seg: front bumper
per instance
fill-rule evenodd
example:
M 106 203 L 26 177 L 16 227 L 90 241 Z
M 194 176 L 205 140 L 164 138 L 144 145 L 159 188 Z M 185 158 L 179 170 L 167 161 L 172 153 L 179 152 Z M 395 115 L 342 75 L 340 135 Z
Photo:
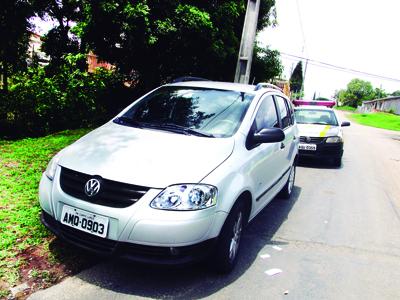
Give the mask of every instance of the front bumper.
M 306 150 L 300 150 L 299 148 L 299 155 L 303 157 L 307 157 L 326 158 L 338 158 L 342 157 L 343 153 L 343 143 L 331 143 L 333 144 L 323 142 L 322 143 L 316 144 L 318 148 L 314 151 Z
M 121 242 L 105 238 L 98 237 L 64 225 L 59 222 L 46 212 L 42 210 L 41 220 L 44 225 L 57 236 L 69 243 L 83 249 L 97 254 L 98 255 L 109 257 L 118 257 L 138 262 L 165 265 L 185 264 L 202 260 L 211 254 L 218 239 L 214 238 L 193 245 L 176 247 L 156 246 L 150 246 L 127 242 Z

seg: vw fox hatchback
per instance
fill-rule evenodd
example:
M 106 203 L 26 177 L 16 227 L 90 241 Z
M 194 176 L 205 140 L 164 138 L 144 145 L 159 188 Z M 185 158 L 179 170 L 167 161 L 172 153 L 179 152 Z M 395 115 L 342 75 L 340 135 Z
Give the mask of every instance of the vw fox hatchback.
M 170 84 L 157 88 L 136 101 L 107 123 L 89 133 L 54 156 L 41 178 L 39 194 L 43 223 L 58 236 L 79 247 L 104 255 L 113 255 L 137 261 L 164 264 L 186 263 L 208 257 L 219 271 L 229 272 L 236 263 L 243 227 L 251 220 L 279 193 L 289 198 L 293 188 L 298 147 L 298 135 L 292 106 L 284 94 L 276 89 L 269 87 L 207 81 L 191 81 Z

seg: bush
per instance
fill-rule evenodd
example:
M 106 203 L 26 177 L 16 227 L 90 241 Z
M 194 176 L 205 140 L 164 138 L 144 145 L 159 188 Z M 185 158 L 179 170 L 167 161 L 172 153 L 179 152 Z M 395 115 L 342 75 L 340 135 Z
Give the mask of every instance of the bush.
M 0 134 L 2 138 L 17 138 L 25 136 L 38 136 L 66 129 L 73 129 L 83 127 L 93 127 L 106 121 L 114 115 L 123 107 L 129 103 L 129 91 L 122 85 L 123 79 L 117 73 L 103 69 L 97 69 L 94 74 L 78 69 L 78 64 L 83 55 L 68 55 L 64 58 L 64 62 L 59 68 L 58 72 L 54 75 L 48 76 L 45 69 L 41 67 L 31 67 L 26 71 L 13 76 L 8 93 L 0 95 Z

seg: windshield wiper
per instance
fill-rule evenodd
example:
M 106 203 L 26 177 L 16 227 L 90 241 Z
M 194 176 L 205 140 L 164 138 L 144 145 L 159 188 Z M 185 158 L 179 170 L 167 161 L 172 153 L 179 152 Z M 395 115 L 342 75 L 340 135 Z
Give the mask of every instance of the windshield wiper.
M 195 129 L 193 129 L 178 125 L 170 123 L 159 123 L 155 124 L 147 123 L 144 125 L 147 127 L 153 128 L 170 131 L 172 132 L 190 135 L 194 135 L 197 136 L 214 138 L 215 136 L 211 134 L 202 132 Z
M 326 123 L 317 122 L 313 123 L 309 123 L 311 124 L 324 125 L 328 125 L 332 126 L 332 124 Z
M 133 127 L 142 128 L 143 128 L 142 124 L 136 121 L 131 118 L 125 116 L 121 116 L 114 119 L 113 122 L 119 124 Z

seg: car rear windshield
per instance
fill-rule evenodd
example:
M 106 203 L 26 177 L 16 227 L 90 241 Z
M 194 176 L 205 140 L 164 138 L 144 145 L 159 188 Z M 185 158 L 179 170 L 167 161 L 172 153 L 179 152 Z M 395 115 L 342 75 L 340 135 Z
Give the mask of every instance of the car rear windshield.
M 161 87 L 136 103 L 118 119 L 125 121 L 118 124 L 127 125 L 164 130 L 168 130 L 179 133 L 176 129 L 189 129 L 186 133 L 191 133 L 196 132 L 205 136 L 216 137 L 228 137 L 233 135 L 237 131 L 252 100 L 254 95 L 236 91 L 204 88 L 184 87 Z
M 295 112 L 295 117 L 298 124 L 316 124 L 327 125 L 338 126 L 338 122 L 335 115 L 333 111 L 327 110 L 322 110 L 302 109 L 296 109 Z

